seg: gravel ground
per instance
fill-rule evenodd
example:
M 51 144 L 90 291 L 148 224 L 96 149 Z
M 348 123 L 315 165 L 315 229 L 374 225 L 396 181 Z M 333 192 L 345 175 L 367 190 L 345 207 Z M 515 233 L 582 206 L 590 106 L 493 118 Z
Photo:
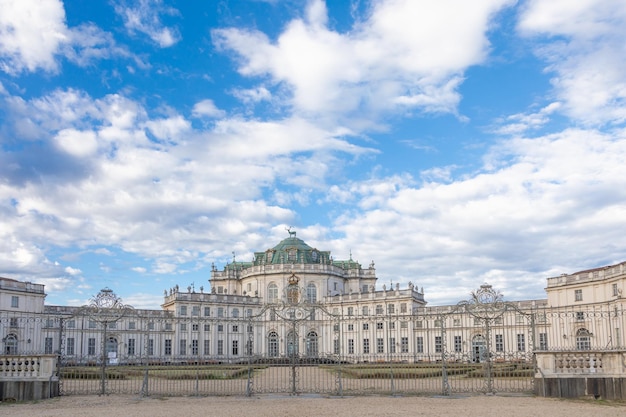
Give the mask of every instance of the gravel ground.
M 93 396 L 67 396 L 30 403 L 0 403 L 0 416 L 23 417 L 72 417 L 129 416 L 170 417 L 178 416 L 193 417 L 199 416 L 240 417 L 246 415 L 258 417 L 305 416 L 412 416 L 455 416 L 508 417 L 525 416 L 558 417 L 591 416 L 595 417 L 626 416 L 626 403 L 586 400 L 566 400 L 517 396 L 498 396 L 404 397 L 341 397 L 302 396 L 294 397 L 285 396 L 235 397 L 189 397 L 139 398 L 135 396 Z

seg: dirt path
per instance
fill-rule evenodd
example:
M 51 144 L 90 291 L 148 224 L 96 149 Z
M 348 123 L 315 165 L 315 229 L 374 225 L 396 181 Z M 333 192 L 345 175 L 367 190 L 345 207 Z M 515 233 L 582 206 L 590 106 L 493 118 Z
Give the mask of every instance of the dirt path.
M 204 397 L 140 398 L 128 396 L 67 396 L 35 403 L 15 404 L 0 404 L 0 416 L 23 417 L 97 417 L 104 416 L 171 417 L 175 416 L 196 417 L 202 416 L 239 417 L 246 415 L 260 417 L 302 416 L 306 417 L 325 416 L 360 417 L 377 416 L 430 416 L 445 417 L 449 416 L 512 417 L 544 416 L 557 417 L 591 416 L 598 417 L 623 417 L 626 413 L 626 404 L 587 400 L 563 400 L 528 397 L 481 396 L 455 397 L 350 397 L 338 398 L 314 396 L 291 397 L 287 396 L 233 397 Z

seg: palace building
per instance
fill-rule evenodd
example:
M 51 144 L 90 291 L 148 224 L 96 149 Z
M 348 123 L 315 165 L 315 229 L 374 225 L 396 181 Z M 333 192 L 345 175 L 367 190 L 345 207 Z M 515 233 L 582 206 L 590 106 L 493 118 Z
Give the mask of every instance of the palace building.
M 330 252 L 311 247 L 290 231 L 288 237 L 269 249 L 255 253 L 251 262 L 233 261 L 220 270 L 213 266 L 209 280 L 210 290 L 176 287 L 165 290 L 162 310 L 138 310 L 123 304 L 110 289 L 104 289 L 86 307 L 46 306 L 43 285 L 0 278 L 0 328 L 1 346 L 4 354 L 60 353 L 65 364 L 97 363 L 106 359 L 110 364 L 156 362 L 212 362 L 279 361 L 286 358 L 316 361 L 376 362 L 397 361 L 435 361 L 482 362 L 488 358 L 497 361 L 530 361 L 534 352 L 555 349 L 623 349 L 625 324 L 623 291 L 626 287 L 626 262 L 605 267 L 547 279 L 547 299 L 505 301 L 499 293 L 488 285 L 479 286 L 470 299 L 452 305 L 430 306 L 426 303 L 423 290 L 410 282 L 403 289 L 399 284 L 378 286 L 374 261 L 365 267 L 352 259 L 334 259 Z

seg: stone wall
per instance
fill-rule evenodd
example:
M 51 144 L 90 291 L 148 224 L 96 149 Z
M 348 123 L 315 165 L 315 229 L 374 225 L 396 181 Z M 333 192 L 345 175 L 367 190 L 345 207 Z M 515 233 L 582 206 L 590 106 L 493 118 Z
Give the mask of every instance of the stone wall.
M 610 351 L 574 351 L 540 352 L 536 353 L 538 371 L 535 377 L 535 395 L 547 397 L 570 398 L 589 397 L 598 399 L 621 400 L 626 400 L 626 350 Z

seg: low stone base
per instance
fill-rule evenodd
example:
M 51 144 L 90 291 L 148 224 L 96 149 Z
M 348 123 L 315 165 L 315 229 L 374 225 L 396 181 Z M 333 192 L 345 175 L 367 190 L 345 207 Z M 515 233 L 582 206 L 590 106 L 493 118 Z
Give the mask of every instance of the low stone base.
M 58 381 L 0 381 L 0 401 L 4 402 L 11 401 L 17 402 L 28 401 L 32 401 L 50 398 L 59 396 L 59 385 Z
M 590 397 L 598 399 L 617 400 L 626 400 L 626 378 L 622 377 L 599 377 L 581 376 L 579 377 L 561 377 L 535 378 L 535 395 L 544 397 L 571 398 Z

